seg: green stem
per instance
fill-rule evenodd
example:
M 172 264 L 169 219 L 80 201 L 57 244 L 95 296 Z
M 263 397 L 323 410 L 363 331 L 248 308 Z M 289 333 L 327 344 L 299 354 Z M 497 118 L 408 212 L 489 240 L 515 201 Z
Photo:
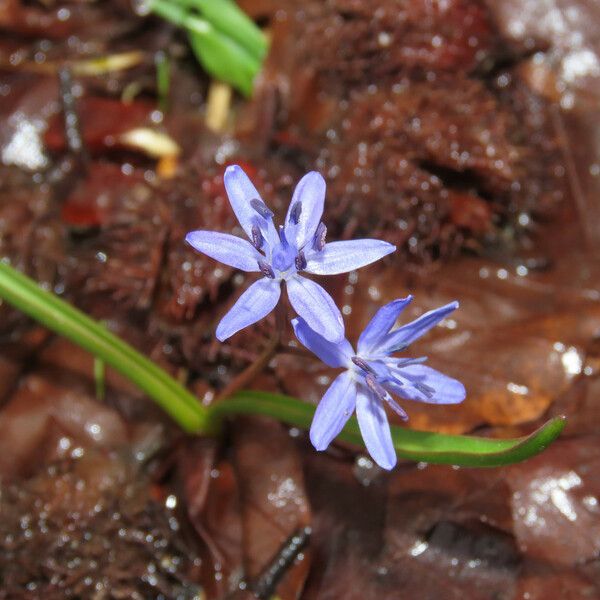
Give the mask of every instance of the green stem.
M 111 333 L 104 327 L 53 294 L 42 289 L 34 281 L 11 267 L 5 262 L 0 261 L 0 297 L 50 329 L 74 342 L 99 358 L 136 384 L 153 399 L 187 432 L 196 432 L 206 429 L 207 421 L 207 411 L 192 394 L 151 361 L 139 353 L 128 344 Z
M 170 60 L 168 54 L 161 50 L 155 54 L 156 80 L 158 103 L 159 108 L 163 114 L 167 112 L 169 95 L 170 81 Z
M 95 385 L 96 399 L 100 401 L 104 401 L 106 392 L 106 380 L 105 363 L 95 355 L 93 366 Z
M 439 464 L 448 464 L 473 467 L 490 467 L 516 463 L 527 459 L 543 450 L 556 439 L 563 429 L 566 422 L 564 417 L 555 417 L 528 436 L 512 439 L 497 439 L 458 435 L 448 435 L 414 430 L 393 426 L 391 428 L 393 443 L 399 457 L 411 460 Z M 314 407 L 297 399 L 281 395 L 250 391 L 245 391 L 237 394 L 223 402 L 212 405 L 208 410 L 210 422 L 216 430 L 221 419 L 241 414 L 265 415 L 304 429 L 309 429 L 314 413 Z M 358 445 L 362 445 L 362 440 L 357 421 L 353 416 L 337 438 Z

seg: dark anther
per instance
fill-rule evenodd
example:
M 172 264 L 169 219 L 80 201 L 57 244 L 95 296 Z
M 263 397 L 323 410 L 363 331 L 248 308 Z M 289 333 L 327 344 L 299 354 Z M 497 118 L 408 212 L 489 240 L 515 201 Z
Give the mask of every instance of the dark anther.
M 322 251 L 325 246 L 326 240 L 327 229 L 323 222 L 320 222 L 317 228 L 314 239 L 313 245 L 314 249 L 318 251 Z
M 353 356 L 351 359 L 353 363 L 367 373 L 373 373 L 373 370 L 365 360 L 357 356 Z
M 60 94 L 63 110 L 65 136 L 68 149 L 72 154 L 81 158 L 85 158 L 85 150 L 80 127 L 79 118 L 76 109 L 76 105 L 75 96 L 73 90 L 74 86 L 69 68 L 64 67 L 58 70 Z
M 301 271 L 305 269 L 307 265 L 307 262 L 303 251 L 300 251 L 295 258 L 295 263 L 296 269 L 297 271 Z
M 254 247 L 259 251 L 262 247 L 264 242 L 264 238 L 258 226 L 252 225 L 251 231 L 252 243 Z
M 278 583 L 308 543 L 310 536 L 312 532 L 309 526 L 298 530 L 286 540 L 275 557 L 259 577 L 255 583 L 249 586 L 252 591 L 259 600 L 266 600 L 273 597 Z
M 271 279 L 275 279 L 275 274 L 271 266 L 265 261 L 261 259 L 258 260 L 258 265 L 261 272 L 267 277 Z
M 265 205 L 265 203 L 258 199 L 251 199 L 250 203 L 252 207 L 259 215 L 265 219 L 269 219 L 273 217 L 274 213 Z
M 293 224 L 297 224 L 299 221 L 300 216 L 302 211 L 302 205 L 300 201 L 296 201 L 292 207 L 290 213 L 290 220 Z

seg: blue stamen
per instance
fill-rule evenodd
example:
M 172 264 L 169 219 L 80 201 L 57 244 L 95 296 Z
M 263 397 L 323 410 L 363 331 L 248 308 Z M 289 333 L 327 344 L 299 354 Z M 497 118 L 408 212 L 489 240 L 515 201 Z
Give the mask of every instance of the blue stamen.
M 406 344 L 400 344 L 397 346 L 393 347 L 387 351 L 391 354 L 392 353 L 406 351 L 404 350 L 408 349 L 408 345 Z
M 366 374 L 365 381 L 367 386 L 380 400 L 385 401 L 389 401 L 390 397 L 389 393 L 385 390 L 383 386 L 378 382 L 373 373 Z
M 408 415 L 393 398 L 392 399 L 390 395 L 387 400 L 389 406 L 399 415 L 402 420 L 407 421 L 408 419 Z
M 285 234 L 285 230 L 283 226 L 279 226 L 278 232 L 281 244 L 285 248 L 289 247 L 289 243 L 287 239 Z
M 427 356 L 412 358 L 394 358 L 388 359 L 384 362 L 391 364 L 390 365 L 395 368 L 401 368 L 409 366 L 416 364 L 421 364 L 427 361 Z
M 423 394 L 429 399 L 433 398 L 435 391 L 434 389 L 426 384 L 419 382 L 415 383 L 413 383 L 413 387 Z
M 374 371 L 366 361 L 358 356 L 354 356 L 350 358 L 354 364 L 367 373 L 371 373 L 374 374 Z
M 258 199 L 250 199 L 250 204 L 255 211 L 262 217 L 267 220 L 273 218 L 274 214 L 266 205 L 265 203 Z

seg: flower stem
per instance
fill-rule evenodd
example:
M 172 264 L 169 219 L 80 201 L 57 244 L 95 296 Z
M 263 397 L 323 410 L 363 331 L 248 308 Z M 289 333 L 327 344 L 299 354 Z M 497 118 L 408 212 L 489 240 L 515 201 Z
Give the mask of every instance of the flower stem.
M 215 400 L 216 403 L 224 401 L 231 396 L 248 385 L 268 364 L 274 356 L 279 346 L 279 335 L 276 334 L 262 353 L 245 369 L 231 380 L 220 393 Z
M 281 300 L 275 310 L 276 326 L 274 334 L 268 345 L 255 361 L 230 381 L 216 398 L 215 402 L 221 402 L 247 386 L 268 364 L 281 346 L 282 333 L 285 329 L 288 321 L 287 316 L 287 308 Z

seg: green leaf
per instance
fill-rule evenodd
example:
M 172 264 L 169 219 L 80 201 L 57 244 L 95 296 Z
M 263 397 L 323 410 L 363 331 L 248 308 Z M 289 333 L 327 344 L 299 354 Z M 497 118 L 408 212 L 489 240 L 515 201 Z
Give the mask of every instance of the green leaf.
M 189 17 L 185 23 L 192 50 L 207 71 L 217 78 L 231 84 L 248 97 L 252 92 L 254 79 L 260 68 L 260 62 L 235 42 L 219 33 L 216 29 L 206 22 L 194 17 Z
M 149 0 L 147 7 L 151 12 L 159 16 L 173 24 L 182 27 L 188 14 L 186 10 L 183 7 L 166 0 Z
M 50 329 L 72 341 L 87 350 L 135 383 L 169 414 L 187 432 L 196 432 L 206 427 L 206 410 L 194 396 L 164 371 L 125 342 L 108 331 L 105 326 L 93 320 L 77 309 L 53 294 L 41 288 L 33 280 L 9 266 L 6 262 L 0 261 L 0 297 Z
M 401 458 L 431 463 L 476 467 L 490 467 L 510 464 L 522 461 L 539 453 L 555 440 L 566 425 L 564 417 L 558 417 L 551 420 L 528 436 L 514 439 L 494 439 L 470 436 L 440 434 L 413 430 L 392 426 L 392 437 L 397 454 Z M 272 417 L 292 425 L 308 429 L 314 413 L 314 406 L 287 396 L 250 391 L 241 392 L 226 400 L 209 407 L 208 412 L 208 420 L 216 426 L 222 418 L 237 414 L 259 414 Z M 340 435 L 339 439 L 362 446 L 362 440 L 356 419 L 352 417 Z
M 255 58 L 260 61 L 265 57 L 268 46 L 266 37 L 251 19 L 231 0 L 175 0 L 178 4 L 187 8 L 197 10 L 201 16 L 223 34 L 233 40 Z
M 256 40 L 251 42 L 249 48 L 245 37 L 246 47 L 237 41 L 242 37 L 233 24 L 228 24 L 225 32 L 206 20 L 195 15 L 187 9 L 194 3 L 187 0 L 181 0 L 177 3 L 164 0 L 151 0 L 149 6 L 151 11 L 174 24 L 186 29 L 194 55 L 209 74 L 231 85 L 246 96 L 250 96 L 253 89 L 253 82 L 262 65 L 262 59 L 257 49 Z M 229 4 L 228 0 L 210 0 L 219 6 Z M 210 14 L 218 12 L 215 6 L 209 9 Z M 223 15 L 218 22 L 224 27 Z

